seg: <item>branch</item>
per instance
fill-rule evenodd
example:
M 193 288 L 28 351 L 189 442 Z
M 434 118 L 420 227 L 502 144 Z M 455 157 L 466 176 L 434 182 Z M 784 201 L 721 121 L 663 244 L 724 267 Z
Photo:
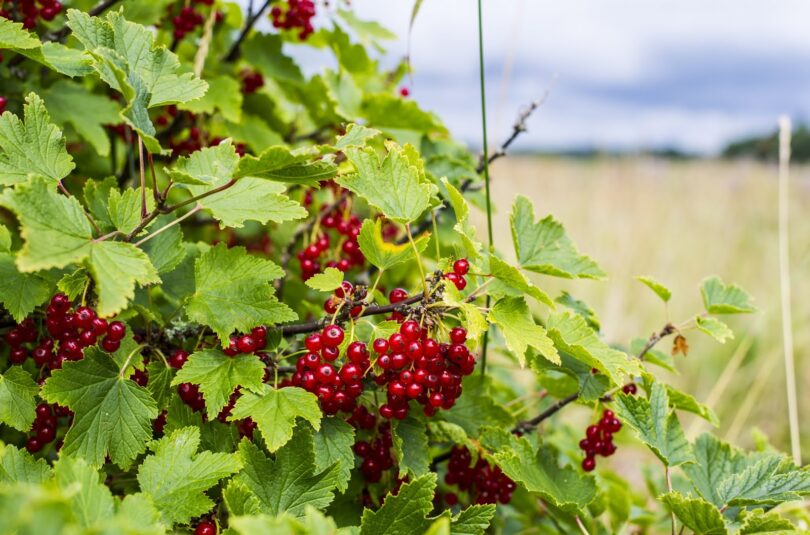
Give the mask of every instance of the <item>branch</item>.
M 250 31 L 264 12 L 274 0 L 266 0 L 265 2 L 257 12 L 249 16 L 244 27 L 226 55 L 224 56 L 223 61 L 229 63 L 234 62 L 239 57 L 241 45 Z

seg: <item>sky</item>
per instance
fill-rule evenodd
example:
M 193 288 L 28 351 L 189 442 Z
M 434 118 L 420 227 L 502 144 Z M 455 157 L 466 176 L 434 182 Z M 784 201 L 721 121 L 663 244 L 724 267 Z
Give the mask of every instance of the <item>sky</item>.
M 551 88 L 548 99 L 530 120 L 529 131 L 513 147 L 523 149 L 573 149 L 638 150 L 670 147 L 706 154 L 717 153 L 730 139 L 774 130 L 779 114 L 787 114 L 798 120 L 810 116 L 810 2 L 800 0 L 616 0 L 483 0 L 487 100 L 490 144 L 507 136 L 519 109 Z M 481 139 L 476 0 L 424 0 L 412 31 L 410 46 L 413 77 L 406 82 L 415 98 L 427 109 L 437 112 L 458 139 L 480 146 Z M 413 0 L 351 0 L 357 16 L 378 21 L 401 37 L 389 43 L 386 64 L 393 64 L 408 51 L 407 33 Z

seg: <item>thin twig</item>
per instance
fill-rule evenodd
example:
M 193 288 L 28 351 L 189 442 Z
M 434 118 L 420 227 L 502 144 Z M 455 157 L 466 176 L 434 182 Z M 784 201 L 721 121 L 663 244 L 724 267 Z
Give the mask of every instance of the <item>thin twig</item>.
M 142 219 L 146 218 L 148 214 L 146 195 L 144 148 L 142 140 L 140 136 L 138 136 L 139 166 L 139 173 L 141 193 L 141 215 Z
M 264 12 L 274 0 L 266 0 L 259 10 L 248 17 L 244 27 L 224 58 L 223 61 L 230 63 L 236 60 L 239 56 L 241 47 L 243 43 L 250 31 Z
M 201 210 L 203 208 L 201 204 L 197 204 L 194 208 L 187 213 L 180 217 L 174 220 L 152 233 L 138 241 L 133 245 L 139 246 L 148 241 L 175 225 L 180 224 L 184 220 L 190 217 Z

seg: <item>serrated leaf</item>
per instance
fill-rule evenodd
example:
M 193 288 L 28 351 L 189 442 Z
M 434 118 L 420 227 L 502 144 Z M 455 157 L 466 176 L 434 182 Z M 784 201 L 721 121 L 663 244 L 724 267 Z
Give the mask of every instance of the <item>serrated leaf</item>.
M 142 202 L 140 189 L 128 188 L 121 192 L 116 188 L 110 189 L 107 207 L 110 221 L 115 229 L 127 234 L 133 231 L 141 222 L 141 206 Z M 150 189 L 146 191 L 146 211 L 151 212 L 154 207 L 154 200 Z
M 256 445 L 244 439 L 239 446 L 239 452 L 244 461 L 244 469 L 234 479 L 248 487 L 258 499 L 263 512 L 273 515 L 285 513 L 295 517 L 303 516 L 308 506 L 318 509 L 324 509 L 333 501 L 338 475 L 338 467 L 334 466 L 324 471 L 315 472 L 314 467 L 312 432 L 308 427 L 299 427 L 290 441 L 277 452 L 274 459 L 269 459 Z
M 766 512 L 762 509 L 749 510 L 743 509 L 740 513 L 740 520 L 742 520 L 742 524 L 740 528 L 739 535 L 750 535 L 762 533 L 779 533 L 783 535 L 786 533 L 798 533 L 790 521 L 781 517 L 775 512 Z
M 170 389 L 171 382 L 174 374 L 172 369 L 159 359 L 149 362 L 146 368 L 148 376 L 148 381 L 146 387 L 152 397 L 155 401 L 158 410 L 163 410 L 167 408 L 172 392 Z
M 62 132 L 51 121 L 42 99 L 36 93 L 29 93 L 24 108 L 24 116 L 22 120 L 11 112 L 5 112 L 0 117 L 0 181 L 0 185 L 11 185 L 23 182 L 33 176 L 45 177 L 53 181 L 58 181 L 64 178 L 75 168 L 72 157 L 68 154 Z
M 560 364 L 560 358 L 552 340 L 547 334 L 545 329 L 535 322 L 525 301 L 522 297 L 508 297 L 500 300 L 494 304 L 488 315 L 488 320 L 499 327 L 506 341 L 507 346 L 516 356 L 522 367 L 526 366 L 526 352 L 529 346 L 533 348 L 544 357 L 555 364 Z
M 316 274 L 308 279 L 305 284 L 311 288 L 323 292 L 331 292 L 340 287 L 343 281 L 343 272 L 335 268 L 328 267 L 321 273 Z
M 600 321 L 596 313 L 588 304 L 581 300 L 575 298 L 566 291 L 562 291 L 561 293 L 554 301 L 568 308 L 585 319 L 586 322 L 594 331 L 599 332 L 601 328 Z
M 0 421 L 22 432 L 29 431 L 36 415 L 35 410 L 36 406 L 35 397 L 38 391 L 38 387 L 29 373 L 24 370 L 19 366 L 11 366 L 0 378 Z
M 344 150 L 349 148 L 353 148 L 365 146 L 369 140 L 381 134 L 381 132 L 375 129 L 366 127 L 355 123 L 351 123 L 346 127 L 345 134 L 337 137 L 334 147 L 337 150 Z
M 394 145 L 389 145 L 389 151 L 382 161 L 374 148 L 356 149 L 347 149 L 345 152 L 348 159 L 355 167 L 356 173 L 338 178 L 337 183 L 362 197 L 391 220 L 404 224 L 416 221 L 429 207 L 433 194 L 429 183 L 419 175 L 418 169 L 410 162 L 403 149 Z
M 155 228 L 161 229 L 165 229 L 139 247 L 146 253 L 153 265 L 159 274 L 169 273 L 181 263 L 186 255 L 186 250 L 182 243 L 183 239 L 183 233 L 180 225 L 174 225 L 167 228 L 165 227 L 175 220 L 174 215 L 161 215 L 155 221 Z
M 241 228 L 245 220 L 253 220 L 264 224 L 270 221 L 281 223 L 301 219 L 307 216 L 308 212 L 297 202 L 282 194 L 285 189 L 282 185 L 258 178 L 250 177 L 245 177 L 238 180 L 235 184 L 224 190 L 200 200 L 199 204 L 211 212 L 213 217 L 221 221 L 223 226 Z M 188 188 L 193 195 L 199 195 L 210 189 L 202 186 L 189 186 Z
M 396 420 L 392 422 L 393 449 L 399 470 L 399 474 L 401 478 L 408 476 L 419 477 L 430 472 L 429 446 L 425 422 L 409 414 L 404 420 Z
M 231 122 L 240 122 L 242 118 L 242 112 L 243 96 L 239 82 L 231 76 L 224 75 L 205 79 L 209 88 L 201 98 L 184 103 L 178 108 L 197 114 L 204 113 L 209 114 L 219 113 L 215 114 Z
M 88 528 L 106 521 L 115 514 L 115 506 L 112 494 L 104 483 L 97 469 L 81 458 L 61 457 L 54 465 L 54 478 L 56 483 L 69 497 L 70 507 L 79 524 L 83 527 Z
M 696 327 L 703 332 L 711 336 L 720 343 L 725 343 L 726 340 L 735 338 L 733 332 L 724 322 L 712 317 L 704 317 L 699 315 L 695 317 Z
M 134 296 L 136 284 L 145 285 L 160 282 L 157 271 L 151 263 L 146 253 L 129 243 L 106 241 L 93 244 L 88 262 L 88 268 L 95 281 L 99 299 L 96 311 L 102 316 L 108 316 L 120 312 Z
M 741 288 L 735 285 L 726 285 L 717 275 L 704 280 L 701 289 L 705 310 L 711 314 L 725 314 L 748 313 L 756 311 L 756 309 L 751 303 L 751 296 Z
M 355 442 L 355 431 L 353 427 L 340 418 L 332 417 L 321 419 L 321 427 L 313 436 L 314 467 L 316 472 L 322 472 L 337 464 L 338 469 L 338 476 L 336 480 L 337 489 L 342 492 L 346 491 L 355 463 L 355 456 L 353 450 L 353 446 Z
M 187 156 L 178 158 L 176 162 L 166 170 L 171 179 L 175 182 L 181 184 L 216 186 L 221 185 L 232 179 L 239 162 L 239 157 L 230 140 L 225 140 L 217 145 L 203 148 Z
M 138 471 L 137 477 L 141 490 L 151 498 L 167 524 L 186 523 L 192 518 L 207 512 L 214 506 L 214 502 L 204 493 L 222 479 L 240 470 L 242 463 L 238 454 L 214 453 L 207 451 L 198 452 L 200 441 L 200 430 L 193 427 L 187 427 L 175 431 L 150 446 L 154 453 L 145 458 Z
M 389 535 L 410 535 L 414 533 L 422 533 L 427 530 L 431 523 L 426 517 L 433 507 L 432 502 L 434 490 L 436 486 L 436 474 L 430 473 L 402 485 L 396 496 L 388 495 L 380 508 L 375 511 L 364 508 L 360 532 L 361 535 L 376 535 L 382 533 Z
M 15 22 L 8 18 L 3 18 L 0 22 L 0 48 L 7 49 L 17 49 L 21 50 L 39 48 L 41 43 L 37 36 L 25 30 L 22 23 Z
M 205 403 L 209 419 L 214 419 L 228 402 L 229 398 L 238 386 L 250 392 L 261 393 L 263 388 L 264 365 L 255 354 L 238 354 L 232 357 L 216 349 L 205 349 L 192 354 L 186 363 L 176 374 L 171 384 L 175 386 L 184 383 L 197 384 L 205 399 Z
M 642 370 L 639 362 L 621 351 L 612 348 L 603 342 L 581 316 L 567 312 L 550 315 L 546 323 L 546 328 L 548 335 L 560 351 L 564 351 L 574 358 L 607 375 L 613 384 L 623 384 L 623 377 L 628 376 L 634 377 L 640 375 Z
M 648 276 L 636 276 L 635 279 L 642 283 L 655 293 L 665 304 L 671 299 L 671 291 L 661 283 L 653 278 Z
M 244 484 L 235 480 L 231 480 L 223 491 L 223 501 L 231 517 L 259 514 L 261 510 L 259 500 L 253 492 Z
M 59 80 L 42 93 L 48 109 L 56 122 L 62 125 L 70 124 L 80 136 L 91 144 L 99 156 L 107 156 L 110 152 L 110 142 L 104 125 L 120 123 L 119 108 L 110 98 L 93 93 L 84 86 L 75 82 L 64 80 Z
M 50 403 L 58 403 L 71 409 L 75 415 L 61 451 L 63 455 L 78 455 L 95 465 L 101 465 L 108 453 L 113 462 L 124 468 L 129 467 L 136 456 L 146 450 L 146 441 L 152 437 L 152 420 L 159 415 L 155 403 L 147 391 L 130 380 L 122 377 L 114 360 L 104 353 L 88 351 L 83 360 L 66 362 L 61 369 L 55 371 L 42 388 L 40 395 Z
M 679 520 L 687 527 L 697 533 L 708 535 L 725 535 L 729 534 L 724 517 L 715 506 L 700 498 L 692 498 L 684 496 L 677 492 L 671 492 L 658 497 L 662 502 L 668 505 Z
M 234 420 L 250 417 L 255 421 L 270 452 L 274 452 L 287 443 L 293 436 L 293 430 L 299 417 L 308 421 L 316 430 L 320 429 L 321 413 L 316 396 L 298 387 L 289 387 L 276 389 L 269 385 L 264 385 L 263 393 L 257 394 L 249 392 L 242 395 L 237 401 L 229 420 Z
M 441 182 L 446 191 L 457 221 L 453 228 L 461 242 L 464 248 L 465 253 L 468 258 L 474 260 L 479 258 L 482 245 L 476 238 L 476 229 L 469 220 L 469 207 L 467 201 L 459 190 L 453 186 L 445 177 L 442 177 Z
M 697 415 L 704 419 L 716 427 L 719 427 L 720 422 L 719 419 L 713 410 L 707 406 L 699 402 L 691 395 L 676 389 L 670 385 L 666 385 L 670 406 L 676 409 L 687 411 Z
M 89 274 L 85 268 L 80 268 L 63 276 L 57 283 L 58 290 L 67 295 L 71 301 L 76 299 L 83 294 L 89 283 Z
M 6 253 L 0 253 L 0 302 L 9 313 L 18 323 L 24 320 L 38 306 L 47 300 L 52 293 L 52 287 L 50 283 L 36 273 L 20 273 L 15 264 L 14 254 Z
M 810 472 L 796 468 L 790 460 L 780 455 L 770 454 L 748 463 L 742 471 L 731 475 L 720 482 L 717 489 L 717 495 L 726 506 L 770 504 L 774 505 L 781 502 L 797 500 L 803 496 L 810 495 Z
M 532 284 L 520 270 L 508 264 L 494 255 L 490 255 L 489 260 L 489 264 L 492 277 L 507 287 L 513 290 L 518 295 L 528 295 L 552 308 L 556 307 L 550 297 L 544 292 Z
M 385 242 L 382 236 L 382 223 L 380 219 L 369 219 L 364 222 L 358 237 L 358 243 L 367 261 L 382 270 L 386 270 L 398 264 L 410 261 L 415 258 L 414 250 L 410 243 L 400 244 Z M 429 235 L 424 235 L 414 240 L 417 250 L 421 253 L 427 248 Z
M 103 316 L 114 314 L 124 308 L 133 296 L 136 283 L 145 284 L 160 282 L 157 273 L 146 254 L 132 244 L 107 240 L 98 242 L 93 239 L 90 225 L 77 198 L 58 195 L 53 184 L 48 184 L 43 178 L 35 178 L 29 182 L 17 185 L 13 191 L 7 190 L 0 203 L 16 213 L 21 223 L 21 234 L 25 242 L 16 259 L 18 269 L 23 272 L 36 271 L 53 267 L 64 267 L 73 263 L 85 262 L 96 283 L 99 299 L 98 312 Z
M 26 31 L 21 24 L 0 16 L 0 49 L 16 51 L 20 54 L 60 73 L 69 76 L 83 76 L 91 73 L 90 60 L 81 51 L 69 48 L 61 44 L 52 42 L 41 43 L 36 34 Z
M 520 266 L 527 270 L 548 275 L 565 278 L 578 278 L 601 279 L 606 275 L 594 260 L 579 253 L 567 235 L 562 225 L 551 216 L 535 222 L 533 205 L 525 196 L 517 196 L 510 219 L 515 250 Z
M 326 180 L 334 176 L 338 170 L 333 164 L 323 161 L 313 161 L 318 155 L 317 149 L 305 148 L 291 150 L 288 146 L 282 145 L 267 147 L 259 156 L 246 155 L 241 158 L 234 176 L 240 178 L 248 176 L 268 179 L 276 181 L 316 186 L 320 180 Z
M 668 394 L 665 387 L 656 382 L 652 385 L 649 400 L 643 397 L 624 394 L 620 394 L 615 397 L 616 411 L 621 421 L 633 429 L 637 435 L 659 458 L 666 466 L 674 466 L 695 461 L 690 445 L 686 439 L 676 415 L 670 410 Z
M 525 438 L 519 438 L 515 449 L 504 449 L 493 454 L 493 459 L 508 477 L 524 486 L 529 492 L 537 494 L 545 500 L 569 513 L 577 513 L 584 510 L 596 495 L 596 485 L 593 477 L 589 475 L 582 475 L 576 470 L 570 467 L 559 467 L 553 452 L 541 449 L 536 452 Z
M 266 324 L 272 325 L 297 319 L 297 315 L 286 305 L 277 301 L 270 281 L 283 276 L 283 271 L 273 262 L 249 255 L 243 247 L 228 248 L 223 242 L 199 256 L 195 263 L 195 292 L 188 301 L 187 314 L 191 320 L 210 326 L 219 337 L 223 347 L 227 346 L 230 334 L 235 330 L 246 332 L 257 325 Z
M 728 444 L 709 434 L 702 434 L 695 442 L 693 449 L 695 459 L 695 463 L 684 465 L 683 469 L 689 477 L 695 488 L 701 496 L 719 508 L 725 505 L 717 490 L 721 482 L 744 470 L 748 464 L 761 457 L 757 454 L 752 454 L 751 458 L 747 457 L 743 452 L 734 448 Z
M 24 483 L 34 485 L 41 484 L 48 480 L 51 476 L 51 472 L 50 467 L 45 459 L 36 459 L 29 453 L 23 449 L 19 449 L 13 445 L 5 444 L 0 449 L 0 483 Z
M 451 535 L 484 535 L 491 522 L 496 512 L 496 506 L 491 503 L 486 505 L 472 505 L 463 510 L 451 520 L 450 531 Z

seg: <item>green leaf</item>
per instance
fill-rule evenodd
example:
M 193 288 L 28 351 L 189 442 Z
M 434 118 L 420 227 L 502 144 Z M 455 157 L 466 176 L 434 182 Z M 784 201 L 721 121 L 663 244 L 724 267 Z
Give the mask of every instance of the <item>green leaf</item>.
M 642 441 L 654 452 L 665 465 L 674 466 L 695 461 L 690 445 L 687 441 L 676 415 L 670 410 L 668 394 L 665 387 L 656 382 L 652 385 L 649 401 L 643 397 L 624 394 L 620 394 L 615 397 L 616 411 L 623 423 L 631 427 Z
M 740 514 L 742 525 L 739 532 L 740 535 L 745 535 L 763 533 L 773 533 L 777 532 L 784 535 L 786 533 L 798 533 L 795 529 L 791 522 L 779 516 L 779 514 L 774 512 L 766 512 L 762 509 L 748 510 L 743 509 Z
M 430 472 L 429 446 L 425 422 L 410 414 L 406 419 L 393 421 L 392 429 L 393 445 L 394 452 L 399 469 L 399 474 L 401 478 L 406 476 L 419 477 Z
M 472 505 L 463 510 L 452 519 L 450 529 L 451 535 L 484 535 L 491 522 L 496 512 L 496 506 L 491 504 L 486 505 Z
M 223 491 L 223 501 L 231 518 L 236 516 L 253 515 L 260 513 L 261 509 L 259 500 L 246 485 L 235 480 L 231 480 Z
M 11 444 L 7 444 L 0 447 L 0 483 L 25 483 L 33 485 L 42 484 L 50 478 L 51 472 L 49 465 L 45 459 L 36 459 L 24 449 L 19 449 Z
M 12 50 L 47 67 L 69 76 L 83 76 L 93 72 L 89 65 L 90 61 L 81 51 L 69 48 L 58 43 L 50 42 L 42 43 L 36 35 L 23 29 L 22 24 L 14 22 L 9 19 L 1 18 L 0 23 L 0 49 Z
M 133 297 L 136 283 L 145 284 L 160 282 L 157 273 L 146 254 L 132 244 L 107 240 L 99 242 L 93 240 L 90 225 L 77 199 L 58 194 L 53 185 L 40 178 L 35 178 L 30 182 L 19 184 L 13 190 L 7 190 L 0 203 L 16 213 L 21 223 L 21 234 L 25 242 L 16 259 L 18 269 L 24 273 L 55 267 L 64 267 L 70 264 L 85 261 L 96 283 L 99 298 L 98 313 L 103 316 L 111 315 L 126 307 L 128 300 Z
M 524 274 L 517 268 L 506 263 L 494 255 L 490 255 L 489 260 L 489 264 L 492 277 L 515 292 L 515 295 L 528 295 L 540 302 L 552 308 L 556 308 L 550 297 L 544 292 L 532 284 Z
M 699 402 L 692 396 L 684 392 L 680 391 L 669 385 L 666 386 L 670 406 L 676 409 L 682 410 L 696 414 L 716 427 L 719 427 L 720 422 L 719 419 L 713 410 L 707 406 Z
M 146 388 L 154 400 L 159 410 L 163 410 L 167 408 L 172 392 L 170 387 L 174 373 L 172 368 L 168 366 L 159 359 L 151 362 L 147 365 L 148 382 Z
M 722 498 L 718 493 L 718 489 L 721 483 L 734 475 L 743 471 L 751 463 L 756 461 L 761 456 L 754 454 L 749 458 L 741 451 L 734 448 L 728 444 L 709 434 L 702 434 L 695 442 L 693 449 L 696 462 L 684 465 L 683 469 L 689 477 L 696 490 L 702 497 L 716 506 L 721 507 L 725 505 Z
M 263 387 L 264 365 L 255 354 L 239 354 L 232 357 L 227 355 L 216 349 L 206 349 L 192 354 L 186 363 L 176 374 L 171 384 L 175 386 L 184 383 L 197 384 L 205 399 L 205 403 L 209 419 L 214 419 L 228 402 L 229 398 L 238 386 L 254 393 L 262 393 Z
M 470 436 L 477 436 L 482 426 L 491 426 L 509 428 L 514 425 L 515 420 L 510 412 L 492 398 L 489 384 L 485 378 L 477 374 L 464 379 L 462 385 L 464 394 L 457 401 L 453 408 L 442 412 L 446 421 L 461 427 Z
M 520 266 L 530 271 L 563 278 L 579 278 L 600 279 L 606 276 L 597 263 L 587 256 L 580 254 L 566 234 L 563 225 L 550 216 L 538 221 L 534 221 L 534 211 L 532 203 L 525 196 L 517 196 L 510 219 L 515 250 Z
M 757 310 L 751 303 L 751 296 L 741 288 L 735 285 L 725 285 L 719 277 L 713 276 L 704 280 L 701 289 L 704 304 L 706 311 L 712 314 L 725 314 L 750 313 Z
M 240 122 L 242 118 L 242 112 L 243 96 L 239 82 L 233 77 L 224 75 L 206 79 L 209 88 L 203 97 L 183 104 L 178 108 L 197 114 L 215 114 L 230 122 Z
M 336 481 L 337 489 L 341 492 L 345 492 L 351 477 L 351 472 L 355 464 L 355 455 L 353 451 L 353 446 L 355 442 L 355 431 L 353 427 L 340 418 L 334 417 L 326 417 L 321 420 L 321 429 L 313 435 L 314 468 L 316 472 L 322 472 L 337 464 L 338 472 Z
M 110 152 L 110 141 L 104 125 L 120 123 L 118 106 L 110 98 L 93 93 L 81 84 L 66 80 L 59 80 L 43 92 L 42 96 L 48 109 L 56 122 L 62 125 L 70 124 L 80 136 L 91 144 L 99 156 L 108 156 Z
M 583 301 L 575 298 L 566 291 L 562 291 L 561 293 L 554 301 L 568 308 L 583 318 L 586 322 L 594 331 L 599 332 L 601 328 L 600 320 L 593 309 Z
M 574 358 L 607 375 L 613 384 L 622 384 L 625 376 L 634 377 L 640 375 L 642 370 L 638 360 L 630 357 L 623 352 L 612 348 L 603 342 L 581 316 L 564 312 L 550 315 L 545 325 L 548 335 L 560 351 L 565 351 Z
M 557 465 L 556 456 L 550 451 L 542 449 L 535 451 L 525 438 L 516 439 L 517 447 L 501 449 L 493 454 L 493 459 L 508 477 L 524 486 L 530 492 L 536 494 L 556 507 L 573 514 L 583 511 L 596 495 L 595 479 L 589 475 L 582 475 L 575 469 L 567 466 L 562 468 Z
M 260 324 L 272 325 L 297 319 L 297 315 L 286 305 L 277 301 L 270 282 L 282 276 L 284 272 L 273 262 L 249 255 L 243 247 L 228 248 L 223 242 L 199 256 L 195 264 L 195 280 L 196 288 L 187 305 L 187 315 L 194 321 L 210 326 L 219 337 L 224 348 L 227 344 L 231 333 L 236 330 L 245 332 Z
M 90 465 L 84 460 L 80 458 L 60 457 L 54 466 L 54 476 L 56 484 L 68 495 L 72 512 L 80 525 L 86 528 L 96 525 L 101 525 L 114 515 L 115 507 L 113 496 L 96 468 Z
M 21 322 L 38 306 L 47 300 L 52 293 L 52 287 L 50 283 L 36 273 L 20 273 L 15 264 L 14 254 L 6 253 L 0 253 L 0 300 L 5 308 L 17 322 Z
M 401 486 L 397 496 L 388 495 L 380 508 L 375 511 L 364 508 L 360 532 L 361 535 L 375 535 L 383 533 L 390 535 L 408 535 L 425 532 L 432 523 L 425 518 L 433 508 L 432 502 L 436 481 L 436 473 L 429 473 Z
M 127 234 L 135 230 L 141 221 L 141 189 L 126 188 L 123 193 L 116 188 L 110 189 L 107 207 L 110 221 L 115 229 Z M 147 190 L 146 195 L 147 202 L 146 207 L 147 211 L 151 212 L 154 207 L 154 201 L 151 190 Z
M 453 227 L 463 246 L 466 256 L 470 259 L 475 259 L 479 258 L 482 245 L 476 238 L 476 230 L 473 224 L 469 220 L 469 207 L 467 201 L 462 194 L 443 176 L 440 182 L 446 191 L 457 222 Z
M 313 276 L 306 281 L 306 285 L 313 289 L 323 292 L 332 293 L 335 289 L 340 288 L 343 281 L 343 272 L 335 268 L 327 267 L 324 271 Z
M 263 512 L 273 515 L 286 513 L 295 517 L 303 516 L 308 505 L 317 509 L 324 509 L 334 500 L 334 489 L 337 485 L 338 467 L 334 466 L 321 472 L 315 472 L 314 467 L 312 432 L 308 427 L 299 427 L 291 441 L 276 453 L 275 458 L 271 460 L 252 442 L 243 439 L 239 446 L 239 452 L 244 462 L 244 469 L 233 479 L 249 488 L 258 499 Z
M 661 501 L 669 506 L 679 520 L 687 527 L 697 533 L 708 535 L 725 535 L 729 533 L 724 517 L 716 507 L 703 499 L 686 497 L 677 492 L 670 492 L 659 497 Z
M 651 290 L 665 303 L 669 302 L 671 295 L 671 291 L 664 285 L 653 278 L 648 276 L 637 276 L 634 278 L 646 286 Z
M 200 443 L 200 429 L 193 427 L 187 427 L 175 431 L 150 446 L 154 453 L 145 458 L 138 471 L 137 477 L 140 489 L 151 498 L 167 524 L 180 523 L 188 523 L 190 519 L 207 512 L 214 506 L 214 502 L 205 494 L 206 490 L 214 486 L 221 480 L 239 471 L 242 466 L 242 462 L 237 454 L 219 453 L 204 451 L 197 453 Z
M 0 48 L 22 50 L 39 48 L 42 44 L 35 34 L 25 30 L 22 23 L 13 22 L 11 19 L 3 18 L 0 22 Z
M 270 452 L 274 452 L 289 442 L 293 435 L 293 430 L 296 425 L 296 419 L 300 417 L 308 421 L 316 430 L 320 429 L 321 413 L 316 396 L 298 387 L 289 387 L 276 389 L 269 385 L 264 385 L 264 391 L 260 394 L 255 394 L 251 392 L 244 393 L 237 401 L 229 420 L 235 420 L 250 417 L 255 421 Z
M 424 133 L 435 132 L 439 133 L 447 131 L 436 116 L 421 109 L 418 103 L 411 99 L 406 99 L 386 93 L 366 93 L 363 103 L 363 113 L 370 126 L 377 128 L 401 140 L 405 139 L 413 143 L 418 143 Z
M 19 366 L 11 366 L 0 378 L 0 421 L 22 432 L 29 431 L 36 415 L 35 410 L 36 406 L 35 397 L 38 391 L 38 387 L 29 373 L 25 371 Z
M 744 470 L 731 475 L 720 482 L 717 489 L 717 495 L 724 504 L 733 506 L 769 504 L 774 505 L 784 502 L 798 500 L 803 496 L 810 495 L 810 471 L 796 468 L 792 461 L 780 455 L 770 454 L 757 459 L 750 460 Z
M 415 163 L 411 162 L 403 149 L 395 145 L 388 145 L 389 150 L 382 162 L 374 148 L 346 149 L 346 156 L 356 169 L 356 174 L 342 176 L 336 180 L 339 184 L 362 197 L 391 220 L 404 224 L 417 220 L 429 207 L 433 194 L 430 183 L 420 173 Z
M 167 228 L 155 237 L 150 239 L 140 246 L 144 251 L 159 274 L 168 273 L 175 269 L 183 260 L 186 255 L 186 250 L 182 243 L 183 239 L 183 233 L 180 225 L 174 225 Z M 155 228 L 164 228 L 176 219 L 173 215 L 161 215 L 155 221 Z
M 64 293 L 73 301 L 83 294 L 89 283 L 89 274 L 85 268 L 80 268 L 63 276 L 57 283 L 57 288 Z
M 257 68 L 264 76 L 280 80 L 295 82 L 304 82 L 304 77 L 296 62 L 282 52 L 282 39 L 280 35 L 256 32 L 246 40 L 242 48 L 245 59 Z
M 108 453 L 113 462 L 124 468 L 128 467 L 137 456 L 145 450 L 147 441 L 152 437 L 152 420 L 159 415 L 155 403 L 147 391 L 128 379 L 122 377 L 114 360 L 103 352 L 88 352 L 81 361 L 66 362 L 61 369 L 54 371 L 43 387 L 40 394 L 46 401 L 69 407 L 76 414 L 66 436 L 61 453 L 65 455 L 78 455 L 95 465 L 101 465 Z
M 245 177 L 238 180 L 235 184 L 224 190 L 200 200 L 199 204 L 211 212 L 212 216 L 220 221 L 223 226 L 241 228 L 245 220 L 253 220 L 264 224 L 270 221 L 278 223 L 301 219 L 307 216 L 308 212 L 297 202 L 290 199 L 281 193 L 286 189 L 282 185 L 258 178 L 250 177 Z M 202 186 L 189 186 L 190 192 L 194 195 L 199 195 L 210 189 Z
M 494 304 L 488 315 L 488 320 L 499 327 L 504 336 L 507 346 L 516 356 L 522 367 L 526 365 L 526 352 L 529 346 L 535 349 L 544 357 L 555 364 L 560 364 L 560 358 L 552 340 L 548 336 L 545 329 L 541 326 L 536 324 L 526 303 L 522 297 L 508 297 L 500 300 Z
M 268 147 L 257 157 L 248 154 L 241 158 L 235 174 L 236 179 L 248 176 L 262 178 L 282 182 L 317 186 L 319 181 L 326 180 L 335 176 L 337 170 L 334 164 L 324 161 L 312 161 L 320 154 L 315 148 L 303 148 L 292 150 L 287 146 L 282 145 Z
M 125 308 L 134 295 L 136 283 L 143 285 L 160 282 L 157 271 L 151 263 L 146 253 L 129 243 L 106 241 L 93 244 L 88 262 L 88 268 L 95 281 L 99 299 L 96 311 L 102 316 L 108 316 L 119 312 Z
M 720 343 L 725 343 L 726 340 L 735 338 L 733 332 L 724 322 L 712 317 L 704 317 L 699 315 L 695 317 L 696 327 L 703 332 L 711 336 Z
M 414 250 L 410 243 L 400 244 L 385 242 L 382 236 L 382 223 L 380 219 L 368 219 L 364 222 L 358 237 L 358 244 L 366 259 L 373 265 L 382 270 L 386 270 L 398 264 L 410 261 L 415 257 Z M 424 235 L 414 240 L 417 250 L 421 253 L 427 248 L 429 235 Z
M 45 177 L 53 181 L 59 181 L 68 175 L 75 167 L 72 157 L 68 154 L 62 132 L 51 121 L 42 99 L 34 93 L 29 93 L 24 108 L 24 120 L 9 112 L 4 112 L 0 118 L 0 181 L 0 185 L 11 185 L 23 182 L 33 176 Z
M 365 146 L 369 140 L 381 134 L 379 130 L 352 123 L 347 126 L 344 135 L 338 136 L 334 148 L 341 151 L 350 148 L 357 148 Z
M 179 157 L 172 167 L 166 169 L 171 179 L 178 184 L 217 186 L 221 185 L 232 179 L 239 163 L 239 157 L 230 140 L 226 140 L 217 145 L 203 148 L 185 157 Z

